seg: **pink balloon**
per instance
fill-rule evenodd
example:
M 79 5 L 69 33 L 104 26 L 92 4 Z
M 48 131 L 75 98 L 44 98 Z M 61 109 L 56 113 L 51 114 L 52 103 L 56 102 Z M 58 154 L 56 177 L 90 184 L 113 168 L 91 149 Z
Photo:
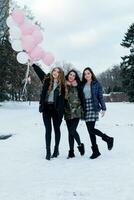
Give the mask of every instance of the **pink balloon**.
M 22 40 L 22 48 L 28 52 L 30 52 L 34 49 L 36 45 L 34 39 L 31 35 L 26 35 L 28 36 L 23 36 L 21 42 Z
M 37 45 L 29 55 L 33 62 L 34 61 L 39 60 L 43 57 L 44 53 L 43 49 L 40 47 L 38 46 Z
M 36 26 L 32 24 L 28 23 L 23 23 L 20 27 L 21 31 L 23 35 L 30 35 L 36 30 Z
M 19 9 L 17 9 L 13 11 L 11 15 L 14 21 L 19 25 L 21 25 L 24 21 L 25 17 L 23 11 Z
M 32 34 L 32 35 L 34 39 L 36 44 L 38 44 L 42 42 L 43 40 L 43 36 L 42 32 L 38 29 L 36 29 Z
M 53 57 L 52 53 L 46 52 L 48 53 L 45 53 L 42 59 L 45 65 L 50 66 L 54 61 L 54 55 Z

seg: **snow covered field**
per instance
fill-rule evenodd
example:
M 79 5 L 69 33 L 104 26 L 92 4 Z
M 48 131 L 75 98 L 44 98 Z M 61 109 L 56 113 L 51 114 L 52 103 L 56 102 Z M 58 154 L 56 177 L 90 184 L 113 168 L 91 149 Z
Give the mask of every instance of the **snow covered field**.
M 64 120 L 61 127 L 62 136 L 60 146 L 60 156 L 56 159 L 49 161 L 45 160 L 44 127 L 41 115 L 38 111 L 38 103 L 36 102 L 30 104 L 26 103 L 6 102 L 8 103 L 1 103 L 0 110 L 0 135 L 13 133 L 13 136 L 6 140 L 0 140 L 0 200 L 133 200 L 134 180 L 134 104 L 126 103 L 107 103 L 107 112 L 105 117 L 100 119 L 97 123 L 97 127 L 109 135 L 113 136 L 115 139 L 114 147 L 112 151 L 108 151 L 105 142 L 98 138 L 98 142 L 102 156 L 94 160 L 89 159 L 91 152 L 90 143 L 87 131 L 84 122 L 80 122 L 78 129 L 86 150 L 84 157 L 80 156 L 77 150 L 77 145 L 75 149 L 76 157 L 68 160 L 66 159 L 68 152 L 68 142 L 67 131 Z

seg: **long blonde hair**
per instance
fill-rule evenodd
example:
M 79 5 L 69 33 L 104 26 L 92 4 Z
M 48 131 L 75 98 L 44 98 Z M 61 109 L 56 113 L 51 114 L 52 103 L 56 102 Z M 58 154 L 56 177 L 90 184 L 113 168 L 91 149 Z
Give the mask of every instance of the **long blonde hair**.
M 49 86 L 48 91 L 51 92 L 53 88 L 54 79 L 52 75 L 53 71 L 56 69 L 60 70 L 59 71 L 59 75 L 57 81 L 58 81 L 59 91 L 59 97 L 61 95 L 61 91 L 62 87 L 65 83 L 65 79 L 64 72 L 60 67 L 56 67 L 54 68 L 53 68 L 52 72 L 50 74 L 49 79 L 50 77 L 50 82 Z

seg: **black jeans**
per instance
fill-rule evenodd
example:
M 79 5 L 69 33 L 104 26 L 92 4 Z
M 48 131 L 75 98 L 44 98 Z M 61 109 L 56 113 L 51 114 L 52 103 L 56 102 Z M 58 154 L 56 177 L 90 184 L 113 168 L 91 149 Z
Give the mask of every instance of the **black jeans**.
M 70 150 L 74 150 L 74 138 L 79 146 L 81 143 L 79 135 L 76 130 L 79 122 L 79 118 L 73 118 L 75 119 L 66 120 L 67 127 L 69 135 L 68 133 L 69 143 Z
M 60 139 L 61 134 L 60 130 L 60 126 L 62 121 L 62 119 L 60 119 L 58 114 L 53 104 L 48 104 L 47 107 L 43 113 L 43 119 L 46 131 L 45 137 L 46 143 L 46 148 L 49 149 L 50 149 L 51 143 L 51 136 L 52 128 L 52 124 L 51 120 L 53 121 L 53 125 L 55 134 L 55 148 L 57 148 L 58 150 Z
M 95 123 L 97 122 L 93 121 L 88 121 L 90 122 L 86 122 L 86 124 L 89 134 L 91 141 L 92 146 L 96 146 L 97 145 L 96 142 L 96 135 L 102 137 L 102 139 L 104 134 L 99 130 L 95 128 Z

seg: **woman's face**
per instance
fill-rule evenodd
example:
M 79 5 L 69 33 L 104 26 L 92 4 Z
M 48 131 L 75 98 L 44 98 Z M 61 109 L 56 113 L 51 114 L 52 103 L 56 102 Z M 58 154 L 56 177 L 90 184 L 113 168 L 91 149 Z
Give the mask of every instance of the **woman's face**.
M 68 81 L 72 82 L 73 81 L 75 80 L 76 76 L 77 75 L 73 72 L 70 72 L 68 76 Z
M 60 71 L 58 68 L 54 68 L 52 72 L 52 75 L 54 79 L 58 79 Z
M 91 81 L 92 79 L 92 75 L 90 71 L 89 70 L 85 70 L 84 73 L 84 77 L 87 81 Z

